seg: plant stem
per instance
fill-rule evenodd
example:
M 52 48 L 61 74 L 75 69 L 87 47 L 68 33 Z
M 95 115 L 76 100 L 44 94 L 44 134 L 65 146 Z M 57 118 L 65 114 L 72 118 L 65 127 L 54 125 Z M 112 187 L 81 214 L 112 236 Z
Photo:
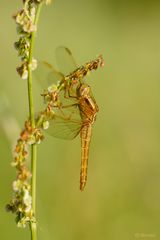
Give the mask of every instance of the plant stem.
M 34 31 L 31 35 L 30 44 L 29 58 L 28 65 L 28 94 L 29 110 L 29 114 L 32 128 L 35 128 L 35 120 L 33 96 L 32 74 L 31 64 L 32 62 L 34 46 L 35 41 L 35 37 L 36 33 Z M 31 185 L 32 205 L 34 216 L 36 216 L 36 170 L 37 152 L 37 148 L 36 144 L 33 144 L 31 147 L 31 170 L 32 174 Z M 31 231 L 31 240 L 37 240 L 37 228 L 36 223 L 31 223 L 30 227 Z M 41 2 L 40 5 L 39 3 L 36 10 L 35 21 L 35 25 L 37 28 L 37 25 L 41 8 L 42 4 Z

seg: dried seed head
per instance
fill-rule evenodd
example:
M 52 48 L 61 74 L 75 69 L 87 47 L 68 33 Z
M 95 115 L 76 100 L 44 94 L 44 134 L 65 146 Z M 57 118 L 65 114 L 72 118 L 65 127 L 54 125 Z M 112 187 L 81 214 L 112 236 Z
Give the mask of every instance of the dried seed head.
M 42 126 L 44 130 L 48 129 L 49 127 L 49 121 L 44 121 Z
M 23 80 L 26 80 L 28 77 L 28 67 L 26 62 L 22 63 L 23 64 L 19 67 L 17 67 L 17 71 L 20 76 Z
M 31 33 L 37 31 L 37 28 L 35 24 L 30 20 L 26 22 L 23 26 L 23 28 L 24 32 Z
M 31 69 L 33 72 L 37 67 L 37 60 L 33 58 L 31 63 L 28 65 Z
M 52 0 L 46 0 L 46 5 L 47 5 L 51 4 Z

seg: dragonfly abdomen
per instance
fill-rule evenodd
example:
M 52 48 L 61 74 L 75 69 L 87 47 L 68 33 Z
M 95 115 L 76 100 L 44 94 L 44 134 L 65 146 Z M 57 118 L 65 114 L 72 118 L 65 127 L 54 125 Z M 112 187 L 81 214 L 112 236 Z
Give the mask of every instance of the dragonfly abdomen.
M 81 145 L 82 143 L 81 150 L 81 162 L 80 179 L 80 190 L 83 191 L 87 181 L 87 175 L 88 163 L 89 151 L 89 147 L 91 138 L 92 128 L 91 124 L 87 124 L 89 125 L 84 126 L 81 131 Z

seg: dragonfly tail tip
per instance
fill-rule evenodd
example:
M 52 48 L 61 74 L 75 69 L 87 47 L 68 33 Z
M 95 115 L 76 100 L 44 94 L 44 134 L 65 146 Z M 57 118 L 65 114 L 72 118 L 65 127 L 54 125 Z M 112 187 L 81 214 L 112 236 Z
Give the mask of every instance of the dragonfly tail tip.
M 84 190 L 86 183 L 82 182 L 80 184 L 80 190 L 81 192 L 84 191 Z

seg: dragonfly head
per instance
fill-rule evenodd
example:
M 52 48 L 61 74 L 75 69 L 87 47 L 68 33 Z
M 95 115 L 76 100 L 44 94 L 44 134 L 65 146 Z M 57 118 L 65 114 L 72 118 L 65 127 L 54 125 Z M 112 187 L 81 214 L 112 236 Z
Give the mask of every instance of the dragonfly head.
M 85 84 L 80 84 L 80 85 L 77 90 L 77 93 L 79 97 L 85 97 L 89 95 L 90 95 L 91 90 L 89 85 Z

